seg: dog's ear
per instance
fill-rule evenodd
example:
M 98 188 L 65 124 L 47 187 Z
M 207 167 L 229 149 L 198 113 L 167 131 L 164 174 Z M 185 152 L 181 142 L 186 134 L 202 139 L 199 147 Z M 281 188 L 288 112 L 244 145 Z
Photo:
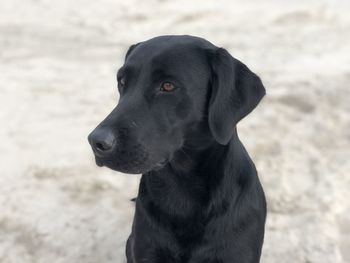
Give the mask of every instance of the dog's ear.
M 223 48 L 219 48 L 214 51 L 211 51 L 210 57 L 212 69 L 211 90 L 208 115 L 209 127 L 216 141 L 225 146 L 230 141 L 237 123 L 239 121 L 254 109 L 265 94 L 265 89 L 259 77 L 247 68 L 248 67 L 241 62 L 234 58 Z
M 130 46 L 125 56 L 124 60 L 126 61 L 128 57 L 132 52 L 140 43 L 136 43 L 138 44 L 134 44 Z

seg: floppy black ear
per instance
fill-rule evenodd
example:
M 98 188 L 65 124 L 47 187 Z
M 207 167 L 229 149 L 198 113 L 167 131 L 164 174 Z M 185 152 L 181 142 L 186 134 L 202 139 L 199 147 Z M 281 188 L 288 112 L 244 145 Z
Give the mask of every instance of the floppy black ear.
M 265 89 L 259 77 L 247 68 L 248 67 L 241 62 L 234 58 L 223 48 L 219 48 L 211 53 L 212 77 L 212 88 L 209 103 L 208 121 L 210 129 L 215 139 L 221 144 L 225 145 L 230 141 L 236 125 L 238 121 L 239 121 L 254 109 L 265 94 Z

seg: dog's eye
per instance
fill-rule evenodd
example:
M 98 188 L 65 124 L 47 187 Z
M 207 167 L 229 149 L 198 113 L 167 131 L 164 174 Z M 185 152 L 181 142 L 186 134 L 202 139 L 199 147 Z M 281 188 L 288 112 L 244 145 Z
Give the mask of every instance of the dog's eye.
M 160 90 L 166 92 L 171 92 L 171 91 L 175 90 L 175 87 L 172 83 L 168 82 L 164 82 L 161 86 Z
M 120 87 L 124 87 L 126 83 L 126 81 L 124 77 L 120 77 L 119 79 L 118 77 L 118 82 L 120 86 Z

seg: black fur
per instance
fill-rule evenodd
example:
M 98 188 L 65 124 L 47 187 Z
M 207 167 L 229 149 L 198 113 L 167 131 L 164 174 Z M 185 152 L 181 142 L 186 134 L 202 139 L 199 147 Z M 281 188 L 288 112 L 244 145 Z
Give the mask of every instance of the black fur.
M 135 214 L 131 234 L 127 242 L 126 254 L 128 263 L 259 263 L 263 241 L 266 212 L 265 197 L 254 165 L 237 135 L 236 123 L 253 110 L 265 94 L 265 90 L 259 78 L 242 63 L 230 55 L 226 50 L 217 47 L 203 39 L 190 36 L 161 36 L 132 46 L 127 53 L 124 65 L 118 74 L 120 97 L 118 105 L 111 113 L 88 137 L 94 151 L 98 165 L 104 165 L 112 169 L 128 173 L 143 173 L 140 183 L 138 196 L 135 200 Z M 164 82 L 172 83 L 175 89 L 169 92 L 162 91 L 161 87 Z

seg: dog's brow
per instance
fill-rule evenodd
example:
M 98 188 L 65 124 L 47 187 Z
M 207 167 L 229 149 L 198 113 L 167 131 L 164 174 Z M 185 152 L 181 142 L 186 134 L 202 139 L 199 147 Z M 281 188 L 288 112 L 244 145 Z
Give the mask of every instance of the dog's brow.
M 127 74 L 131 72 L 131 70 L 132 72 L 134 68 L 130 66 L 122 66 L 117 72 L 117 77 L 119 77 L 119 76 Z
M 172 75 L 172 72 L 164 68 L 156 68 L 153 72 L 153 76 L 155 76 L 159 78 L 160 76 L 160 78 L 167 77 L 175 77 L 173 73 Z

